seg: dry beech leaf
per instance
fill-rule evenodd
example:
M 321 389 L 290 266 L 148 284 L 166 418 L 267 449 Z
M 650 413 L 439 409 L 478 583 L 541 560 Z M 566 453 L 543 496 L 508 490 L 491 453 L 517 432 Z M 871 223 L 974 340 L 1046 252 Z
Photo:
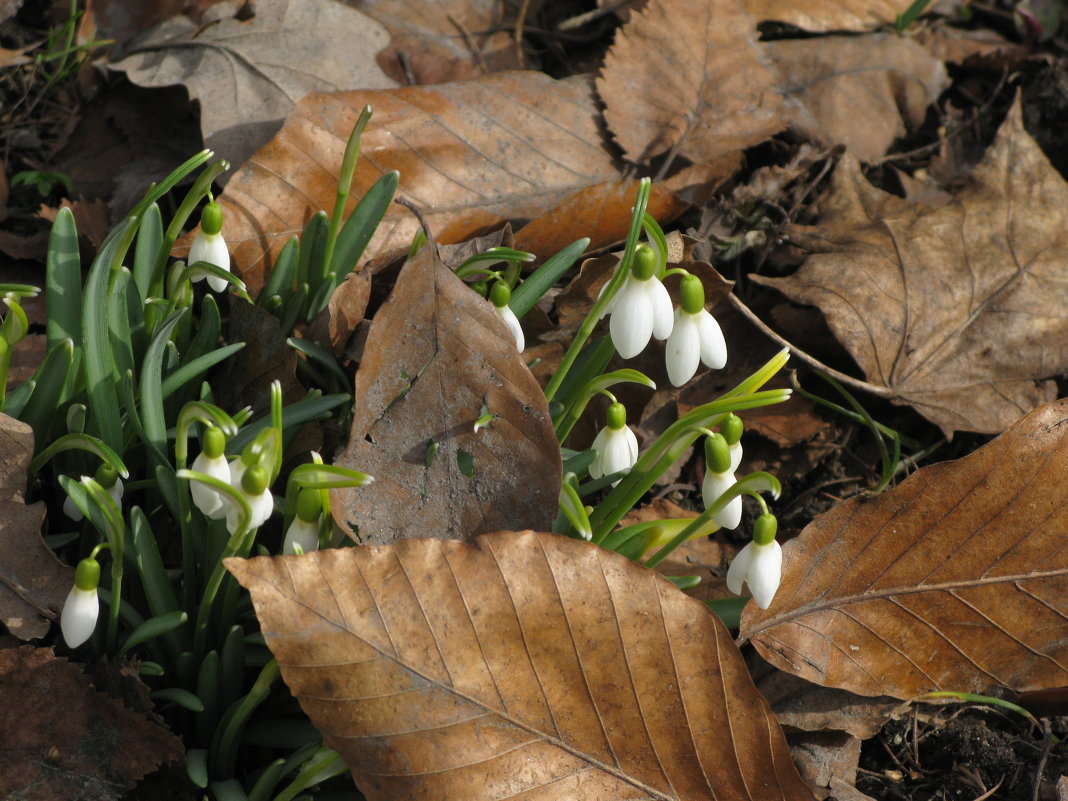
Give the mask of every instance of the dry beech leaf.
M 11 634 L 24 640 L 42 637 L 47 633 L 51 621 L 56 619 L 66 597 L 73 585 L 74 570 L 59 561 L 40 536 L 45 516 L 45 505 L 42 501 L 26 506 L 23 496 L 27 478 L 26 471 L 33 456 L 34 442 L 32 428 L 0 412 L 0 618 Z
M 962 459 L 921 469 L 893 490 L 868 501 L 849 499 L 816 519 L 797 538 L 784 545 L 783 582 L 770 608 L 764 612 L 749 604 L 743 615 L 740 635 L 774 666 L 814 682 L 869 696 L 888 695 L 905 700 L 932 690 L 983 692 L 998 684 L 1020 691 L 1068 685 L 1068 549 L 1063 541 L 1068 519 L 1068 401 L 1062 400 L 1032 412 L 995 440 Z
M 136 782 L 165 763 L 180 761 L 185 756 L 181 741 L 162 726 L 123 706 L 120 701 L 100 694 L 80 667 L 55 657 L 51 649 L 24 647 L 0 650 L 0 798 L 27 801 L 102 801 L 123 798 Z
M 779 91 L 794 102 L 785 104 L 783 111 L 794 127 L 820 144 L 829 147 L 842 143 L 861 161 L 874 162 L 883 156 L 895 139 L 906 134 L 905 122 L 914 127 L 922 124 L 927 107 L 943 90 L 947 82 L 947 72 L 942 62 L 933 58 L 917 43 L 893 34 L 875 34 L 861 37 L 830 36 L 808 39 L 774 41 L 763 44 L 764 52 L 775 66 L 780 77 Z
M 287 683 L 329 745 L 343 755 L 361 792 L 370 800 L 407 798 L 476 799 L 525 798 L 550 799 L 811 799 L 788 754 L 783 736 L 722 623 L 701 603 L 684 595 L 655 573 L 590 543 L 528 531 L 498 532 L 473 541 L 405 540 L 393 546 L 334 549 L 303 556 L 227 560 L 227 567 L 250 592 L 266 638 Z
M 780 115 L 782 99 L 774 90 L 775 74 L 764 64 L 756 42 L 756 20 L 744 12 L 741 0 L 660 0 L 646 6 L 618 31 L 597 81 L 597 89 L 605 105 L 605 119 L 628 160 L 641 163 L 670 150 L 696 163 L 713 162 L 763 141 L 786 126 Z
M 317 210 L 332 208 L 346 141 L 364 105 L 371 104 L 375 113 L 362 138 L 349 211 L 377 179 L 392 169 L 401 172 L 399 193 L 420 207 L 438 242 L 449 245 L 499 227 L 506 221 L 534 219 L 585 187 L 619 179 L 617 167 L 604 145 L 590 79 L 582 76 L 557 81 L 537 72 L 506 72 L 476 80 L 425 87 L 313 95 L 305 99 L 272 142 L 263 148 L 231 179 L 219 201 L 226 214 L 226 234 L 236 269 L 255 295 L 275 255 Z M 365 260 L 406 252 L 419 226 L 408 210 L 395 205 L 387 213 L 364 255 Z M 586 235 L 577 231 L 568 242 Z
M 911 4 L 911 0 L 742 0 L 747 12 L 760 21 L 773 21 L 784 22 L 808 31 L 821 32 L 833 30 L 861 31 L 874 29 L 894 22 L 897 15 L 904 12 Z
M 391 295 L 376 314 L 356 378 L 354 419 L 347 448 L 335 463 L 370 473 L 376 480 L 370 487 L 333 490 L 335 519 L 345 532 L 357 526 L 361 540 L 380 544 L 406 537 L 467 538 L 500 528 L 533 525 L 548 528 L 555 517 L 561 481 L 560 452 L 544 396 L 502 320 L 489 304 L 440 263 L 432 245 L 425 247 L 401 271 Z M 484 407 L 497 417 L 477 432 L 472 430 Z
M 833 332 L 862 368 L 872 392 L 910 405 L 949 434 L 957 430 L 998 433 L 1029 410 L 1056 397 L 1055 383 L 1044 379 L 1068 371 L 1068 323 L 1063 304 L 1063 266 L 1068 256 L 1068 238 L 1060 212 L 1068 206 L 1068 186 L 1023 128 L 1018 100 L 966 188 L 945 206 L 933 208 L 904 201 L 869 185 L 854 160 L 846 159 L 839 166 L 819 227 L 790 229 L 792 240 L 812 253 L 795 275 L 781 279 L 753 278 L 779 290 L 796 302 L 819 306 Z
M 387 30 L 362 13 L 334 0 L 256 0 L 254 16 L 244 21 L 233 17 L 197 24 L 183 16 L 172 16 L 129 45 L 126 57 L 108 67 L 125 73 L 133 83 L 149 88 L 182 84 L 199 104 L 204 144 L 236 167 L 272 137 L 298 101 L 308 93 L 363 88 L 387 88 L 396 85 L 377 65 L 373 55 L 388 43 Z

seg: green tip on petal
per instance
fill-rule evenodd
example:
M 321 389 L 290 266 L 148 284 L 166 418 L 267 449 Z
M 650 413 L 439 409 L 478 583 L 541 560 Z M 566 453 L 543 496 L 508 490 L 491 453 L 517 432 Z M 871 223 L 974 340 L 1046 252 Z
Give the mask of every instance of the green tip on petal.
M 740 438 L 744 430 L 744 425 L 741 419 L 732 412 L 720 423 L 719 430 L 726 440 L 728 445 L 733 445 L 740 441 Z
M 635 278 L 639 280 L 647 280 L 655 274 L 658 266 L 658 260 L 656 252 L 647 244 L 642 243 L 638 245 L 635 251 L 634 260 L 632 266 L 632 273 Z
M 696 314 L 704 310 L 705 296 L 703 284 L 697 276 L 690 274 L 682 276 L 680 287 L 680 305 L 683 311 L 689 314 Z
M 618 430 L 626 427 L 626 409 L 622 403 L 616 402 L 609 406 L 606 414 L 607 426 L 613 430 Z
M 226 444 L 226 436 L 224 432 L 216 426 L 209 426 L 204 433 L 202 445 L 203 451 L 207 457 L 214 459 L 219 457 L 224 453 Z
M 777 532 L 777 519 L 774 514 L 769 512 L 761 515 L 757 520 L 755 524 L 752 539 L 755 544 L 763 546 L 768 545 L 775 540 Z
M 720 434 L 714 434 L 706 438 L 704 447 L 705 451 L 706 469 L 712 473 L 721 474 L 729 471 L 731 462 L 729 448 L 725 438 Z
M 101 572 L 100 563 L 94 558 L 88 557 L 80 561 L 76 569 L 75 578 L 75 587 L 80 590 L 87 591 L 92 591 L 97 589 L 99 582 Z
M 490 291 L 490 299 L 494 306 L 499 309 L 508 306 L 511 296 L 511 291 L 505 282 L 501 281 L 496 281 L 493 285 Z
M 206 235 L 213 236 L 217 235 L 221 232 L 223 220 L 223 216 L 221 207 L 216 201 L 211 201 L 205 205 L 201 213 L 201 230 Z

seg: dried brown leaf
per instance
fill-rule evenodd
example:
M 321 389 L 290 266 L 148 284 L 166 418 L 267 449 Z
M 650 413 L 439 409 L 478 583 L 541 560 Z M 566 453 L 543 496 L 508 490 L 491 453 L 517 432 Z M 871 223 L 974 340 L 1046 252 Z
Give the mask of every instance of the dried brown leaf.
M 362 547 L 323 551 L 305 556 L 228 560 L 227 567 L 250 590 L 263 630 L 288 685 L 331 746 L 343 755 L 359 788 L 369 800 L 407 798 L 492 799 L 511 797 L 550 799 L 811 799 L 789 757 L 780 731 L 720 620 L 655 573 L 592 544 L 529 531 L 494 533 L 473 541 L 407 540 L 390 547 Z
M 337 91 L 357 88 L 386 88 L 396 85 L 376 64 L 373 55 L 389 41 L 385 29 L 361 12 L 332 0 L 256 0 L 254 16 L 246 20 L 233 17 L 195 23 L 183 15 L 166 19 L 130 45 L 124 58 L 108 67 L 125 73 L 133 83 L 150 88 L 182 84 L 199 104 L 204 144 L 235 165 L 242 164 L 258 148 L 270 140 L 300 99 L 311 92 Z
M 775 66 L 779 75 L 779 91 L 794 102 L 785 104 L 783 111 L 793 126 L 820 144 L 828 147 L 843 143 L 860 161 L 874 162 L 883 156 L 895 139 L 906 134 L 905 123 L 917 128 L 923 121 L 927 106 L 942 92 L 948 80 L 945 67 L 917 43 L 893 34 L 874 34 L 865 36 L 829 36 L 807 39 L 773 41 L 763 44 L 764 52 Z
M 605 105 L 605 120 L 629 160 L 642 163 L 670 150 L 696 163 L 713 162 L 758 143 L 782 129 L 781 98 L 774 89 L 775 75 L 764 63 L 756 40 L 756 20 L 744 11 L 741 0 L 661 0 L 648 5 L 619 30 L 597 81 L 597 89 Z
M 0 414 L 0 555 L 0 619 L 12 634 L 24 640 L 42 637 L 47 633 L 51 621 L 56 619 L 66 597 L 73 585 L 73 570 L 59 561 L 40 536 L 45 516 L 45 504 L 41 502 L 25 505 L 23 498 L 26 481 L 26 471 L 32 458 L 34 447 L 33 432 L 29 426 L 6 415 Z
M 82 670 L 64 659 L 56 659 L 51 649 L 24 647 L 0 650 L 0 797 L 25 801 L 97 801 L 120 799 L 137 781 L 164 763 L 175 762 L 185 756 L 181 741 L 160 725 L 124 707 L 121 703 L 98 692 Z
M 347 449 L 335 462 L 370 473 L 376 482 L 368 488 L 333 490 L 335 519 L 345 532 L 357 526 L 361 540 L 386 544 L 404 537 L 468 538 L 494 529 L 534 524 L 548 528 L 555 517 L 561 481 L 560 453 L 544 394 L 532 376 L 505 325 L 490 304 L 443 266 L 430 244 L 405 265 L 390 296 L 376 314 L 356 379 L 354 418 Z M 498 417 L 476 433 L 472 428 L 485 407 Z
M 936 208 L 907 203 L 868 184 L 853 160 L 842 161 L 818 227 L 791 229 L 792 239 L 812 253 L 798 272 L 784 279 L 753 278 L 778 289 L 795 301 L 820 307 L 837 339 L 850 351 L 875 393 L 912 406 L 949 434 L 958 429 L 997 434 L 1028 410 L 1055 398 L 1055 385 L 1046 378 L 1068 371 L 1068 322 L 1063 305 L 1063 265 L 1068 257 L 1068 237 L 1058 210 L 1068 207 L 1068 186 L 1024 130 L 1017 101 L 968 186 L 946 205 Z
M 766 612 L 747 605 L 739 632 L 774 666 L 814 682 L 865 695 L 888 695 L 906 700 L 935 689 L 981 692 L 1000 684 L 1020 691 L 1068 685 L 1068 550 L 1063 541 L 1068 519 L 1068 401 L 1059 401 L 1032 412 L 995 440 L 962 459 L 921 469 L 893 490 L 868 501 L 849 499 L 813 521 L 800 536 L 783 546 L 783 584 Z
M 538 72 L 507 72 L 476 80 L 428 87 L 313 95 L 305 99 L 272 142 L 259 151 L 230 181 L 219 202 L 225 208 L 227 238 L 237 271 L 255 293 L 259 289 L 276 252 L 320 209 L 332 208 L 346 141 L 364 105 L 371 104 L 375 114 L 363 136 L 350 207 L 380 176 L 396 168 L 401 174 L 399 193 L 420 207 L 439 243 L 453 243 L 501 226 L 506 220 L 528 220 L 544 214 L 584 187 L 618 179 L 618 169 L 602 145 L 598 111 L 589 79 L 582 76 L 556 81 Z M 410 213 L 399 206 L 389 210 L 363 257 L 367 260 L 406 252 L 419 226 Z
M 874 29 L 894 22 L 897 14 L 902 13 L 910 6 L 910 0 L 742 0 L 747 12 L 759 20 L 784 22 L 808 31 L 821 32 L 836 30 L 861 31 Z

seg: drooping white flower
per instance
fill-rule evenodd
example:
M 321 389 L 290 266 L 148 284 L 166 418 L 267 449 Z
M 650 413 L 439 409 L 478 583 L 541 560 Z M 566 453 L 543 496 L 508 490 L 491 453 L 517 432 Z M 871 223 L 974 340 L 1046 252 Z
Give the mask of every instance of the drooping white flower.
M 282 550 L 283 554 L 293 554 L 297 552 L 295 545 L 299 547 L 301 552 L 308 553 L 318 550 L 319 544 L 319 520 L 322 507 L 318 490 L 304 487 L 297 494 L 295 514 L 285 536 Z
M 626 411 L 624 406 L 617 402 L 610 406 L 607 413 L 607 424 L 597 435 L 591 446 L 596 455 L 589 468 L 591 478 L 596 479 L 622 471 L 629 471 L 637 461 L 638 453 L 638 445 L 636 437 L 626 424 Z M 612 485 L 618 484 L 618 479 Z
M 734 473 L 730 466 L 731 458 L 728 445 L 722 434 L 715 434 L 706 438 L 705 447 L 706 473 L 702 484 L 703 503 L 706 509 L 713 505 L 722 495 L 737 482 Z M 722 528 L 734 530 L 740 524 L 742 512 L 742 500 L 740 496 L 730 500 L 714 517 L 715 522 Z
M 199 472 L 226 483 L 230 482 L 230 468 L 224 453 L 226 441 L 225 436 L 221 429 L 211 425 L 205 432 L 202 442 L 202 450 L 192 464 L 192 470 Z M 193 502 L 204 515 L 217 519 L 225 515 L 225 503 L 222 494 L 215 488 L 197 481 L 191 481 L 190 490 Z
M 727 354 L 725 341 L 721 329 L 711 314 L 704 309 L 704 290 L 700 278 L 688 273 L 682 279 L 680 286 L 681 305 L 674 313 L 674 324 L 666 345 L 666 365 L 669 378 L 674 386 L 681 386 L 694 377 L 700 362 L 713 369 L 720 369 L 726 364 Z
M 732 412 L 720 424 L 719 429 L 728 443 L 730 456 L 730 471 L 735 472 L 739 469 L 743 454 L 740 438 L 744 430 L 744 425 L 741 419 Z
M 124 490 L 124 486 L 121 479 L 110 465 L 103 463 L 93 477 L 108 494 L 117 506 L 121 506 Z M 81 510 L 69 496 L 64 501 L 62 508 L 64 513 L 75 522 L 80 522 L 84 517 Z M 83 479 L 89 477 L 83 476 Z
M 60 628 L 65 641 L 70 648 L 75 648 L 86 642 L 91 636 L 95 628 L 99 615 L 99 603 L 97 591 L 100 573 L 100 565 L 91 555 L 80 562 L 76 569 L 74 586 L 66 598 L 60 617 Z
M 513 337 L 518 351 L 522 353 L 525 347 L 525 337 L 519 321 L 513 310 L 509 306 L 511 293 L 507 284 L 502 281 L 496 281 L 490 293 L 490 299 L 495 309 L 505 323 Z
M 258 528 L 269 519 L 274 509 L 267 471 L 259 465 L 249 466 L 241 455 L 229 463 L 230 483 L 244 495 L 251 508 L 251 518 L 249 522 L 249 530 Z M 225 512 L 227 529 L 232 534 L 237 530 L 240 514 L 239 507 L 232 503 L 225 503 Z
M 639 354 L 648 344 L 650 338 L 667 339 L 672 332 L 674 317 L 670 295 L 656 274 L 658 265 L 656 253 L 646 245 L 640 245 L 636 251 L 631 270 L 623 286 L 605 309 L 605 313 L 610 315 L 609 330 L 614 347 L 622 358 L 631 358 Z
M 764 514 L 758 520 L 754 530 L 754 538 L 737 555 L 729 567 L 726 579 L 728 589 L 735 594 L 741 593 L 743 583 L 747 583 L 753 599 L 761 609 L 768 609 L 781 582 L 782 556 L 781 547 L 774 537 L 777 525 L 774 516 L 770 514 Z
M 230 256 L 224 239 L 221 234 L 222 222 L 222 210 L 218 203 L 211 201 L 204 208 L 201 215 L 201 227 L 188 253 L 187 262 L 191 265 L 198 261 L 204 261 L 230 271 Z M 210 288 L 216 292 L 224 291 L 228 283 L 222 278 L 201 274 L 191 279 L 195 282 L 207 278 Z

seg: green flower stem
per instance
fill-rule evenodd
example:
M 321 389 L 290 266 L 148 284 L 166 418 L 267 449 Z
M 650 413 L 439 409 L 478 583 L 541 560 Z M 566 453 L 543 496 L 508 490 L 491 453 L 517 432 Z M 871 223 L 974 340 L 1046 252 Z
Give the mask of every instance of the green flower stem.
M 622 383 L 637 383 L 655 391 L 657 384 L 639 371 L 628 368 L 624 368 L 600 376 L 587 384 L 576 402 L 556 421 L 555 428 L 558 441 L 563 443 L 584 412 L 589 402 L 595 394 L 604 393 L 615 403 L 615 397 L 607 391 L 609 387 Z
M 339 232 L 343 221 L 345 209 L 349 196 L 359 154 L 360 139 L 372 115 L 371 105 L 365 105 L 360 114 L 347 142 L 340 170 L 336 197 L 324 248 L 321 278 L 326 278 L 330 268 Z
M 770 474 L 763 472 L 754 472 L 739 480 L 725 492 L 711 505 L 695 518 L 645 562 L 645 566 L 651 568 L 657 565 L 681 544 L 691 537 L 701 534 L 704 527 L 733 499 L 743 494 L 754 494 L 760 490 L 771 490 L 777 497 L 781 489 L 778 480 Z
M 119 612 L 121 607 L 124 555 L 125 523 L 119 508 L 105 489 L 93 479 L 85 478 L 80 482 L 102 514 L 105 524 L 104 534 L 112 553 L 111 578 L 111 595 L 112 601 L 110 605 L 106 633 L 106 654 L 116 654 Z
M 643 178 L 640 182 L 630 229 L 627 238 L 623 257 L 614 274 L 582 323 L 556 371 L 545 390 L 546 399 L 551 403 L 579 353 L 601 318 L 605 309 L 623 285 L 629 273 L 642 228 L 642 220 L 648 203 L 651 183 L 649 179 Z

